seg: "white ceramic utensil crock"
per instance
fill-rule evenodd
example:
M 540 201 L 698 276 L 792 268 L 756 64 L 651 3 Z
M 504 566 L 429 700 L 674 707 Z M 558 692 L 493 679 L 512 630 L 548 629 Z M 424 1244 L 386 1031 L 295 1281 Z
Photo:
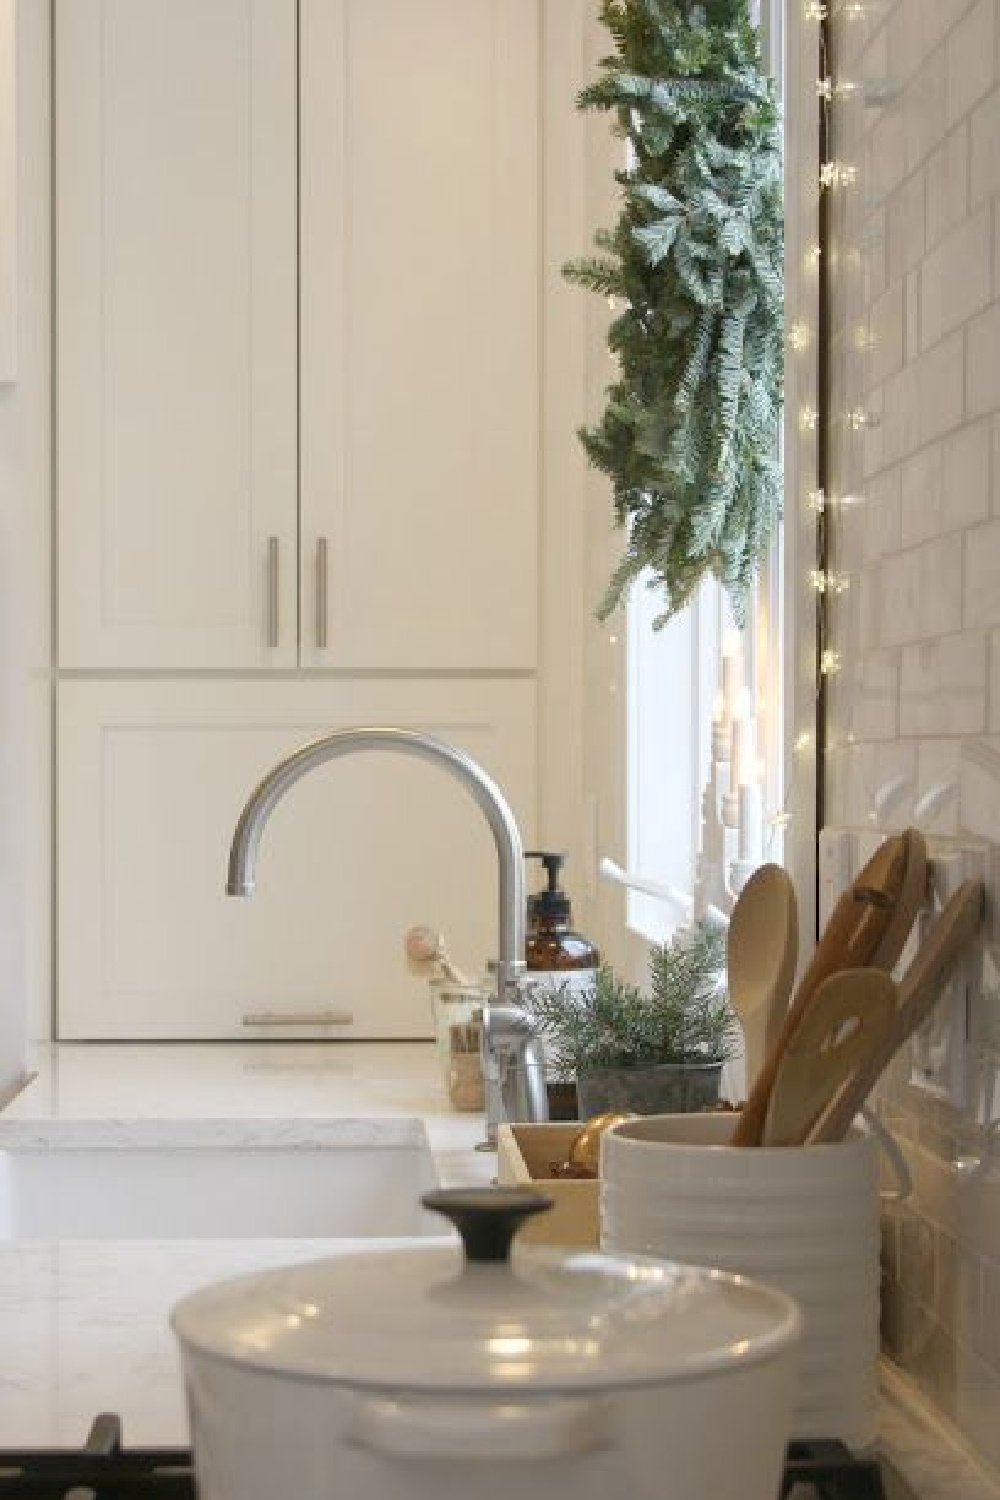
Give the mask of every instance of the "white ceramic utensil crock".
M 171 1321 L 181 1344 L 200 1500 L 509 1500 L 516 1495 L 567 1500 L 774 1500 L 789 1432 L 800 1314 L 784 1294 L 720 1273 L 634 1257 L 524 1249 L 508 1260 L 518 1222 L 548 1202 L 519 1189 L 472 1189 L 428 1194 L 424 1204 L 450 1216 L 462 1234 L 465 1257 L 453 1244 L 374 1250 L 240 1278 L 196 1293 L 178 1304 Z
M 804 1316 L 793 1430 L 795 1437 L 837 1438 L 856 1448 L 866 1447 L 876 1438 L 879 1331 L 880 1194 L 875 1140 L 857 1131 L 844 1141 L 820 1146 L 739 1148 L 730 1145 L 737 1114 L 653 1116 L 619 1125 L 601 1137 L 601 1248 L 610 1253 L 661 1256 L 683 1263 L 712 1266 L 759 1279 L 795 1298 Z M 902 1191 L 883 1195 L 898 1200 L 908 1189 Z

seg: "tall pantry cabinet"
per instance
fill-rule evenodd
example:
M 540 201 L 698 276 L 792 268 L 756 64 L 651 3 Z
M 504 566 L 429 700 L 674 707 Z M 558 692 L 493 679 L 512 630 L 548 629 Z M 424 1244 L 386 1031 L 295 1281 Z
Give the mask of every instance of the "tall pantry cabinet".
M 536 817 L 541 320 L 542 0 L 55 0 L 58 699 L 57 706 L 58 1034 L 63 1037 L 417 1036 L 429 1031 L 424 994 L 401 970 L 399 936 L 413 920 L 440 924 L 466 962 L 478 964 L 495 949 L 496 869 L 491 837 L 461 788 L 431 768 L 377 755 L 332 765 L 288 795 L 265 833 L 256 899 L 230 903 L 221 893 L 229 834 L 248 789 L 277 757 L 324 730 L 370 721 L 423 728 L 468 748 L 502 784 L 529 836 Z

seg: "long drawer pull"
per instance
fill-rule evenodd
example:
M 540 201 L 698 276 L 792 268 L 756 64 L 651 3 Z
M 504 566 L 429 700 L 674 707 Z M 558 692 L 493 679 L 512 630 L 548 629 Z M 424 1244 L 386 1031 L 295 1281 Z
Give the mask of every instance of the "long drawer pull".
M 268 1011 L 244 1014 L 242 1021 L 243 1026 L 295 1026 L 348 1025 L 353 1023 L 355 1017 L 351 1012 L 332 1010 L 313 1012 L 278 1012 Z
M 267 543 L 267 644 L 270 649 L 277 648 L 279 641 L 279 540 L 277 536 L 269 536 Z
M 328 539 L 324 536 L 319 536 L 316 545 L 316 643 L 318 649 L 326 649 L 328 642 Z

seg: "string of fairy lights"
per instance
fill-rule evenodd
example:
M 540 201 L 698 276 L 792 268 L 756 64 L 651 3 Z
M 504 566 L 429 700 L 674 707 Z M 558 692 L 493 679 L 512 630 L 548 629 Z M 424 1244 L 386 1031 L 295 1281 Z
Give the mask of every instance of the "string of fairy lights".
M 851 577 L 832 565 L 833 519 L 866 503 L 864 494 L 832 492 L 828 446 L 832 426 L 828 370 L 830 340 L 825 326 L 834 258 L 831 254 L 831 208 L 838 195 L 858 190 L 859 177 L 857 165 L 836 155 L 834 111 L 860 97 L 866 105 L 882 106 L 897 96 L 890 80 L 864 81 L 840 76 L 834 65 L 830 38 L 835 23 L 854 24 L 872 15 L 872 0 L 801 0 L 807 36 L 803 43 L 816 59 L 815 95 L 819 111 L 818 154 L 814 196 L 815 222 L 804 237 L 803 276 L 798 290 L 802 305 L 789 317 L 786 338 L 791 358 L 812 361 L 816 389 L 798 403 L 796 415 L 800 444 L 798 471 L 803 476 L 804 503 L 815 526 L 815 561 L 806 568 L 805 580 L 816 601 L 817 628 L 815 726 L 802 727 L 792 743 L 793 762 L 785 806 L 768 821 L 779 829 L 791 822 L 789 808 L 794 796 L 795 762 L 816 753 L 817 802 L 821 813 L 823 800 L 823 750 L 830 748 L 826 727 L 827 683 L 843 669 L 842 655 L 831 642 L 832 603 L 850 590 Z M 842 413 L 843 428 L 850 434 L 860 434 L 873 424 L 873 417 L 859 404 Z M 854 331 L 854 350 L 863 354 L 872 350 L 875 337 L 866 321 Z M 851 266 L 860 265 L 860 250 L 851 249 L 844 257 Z

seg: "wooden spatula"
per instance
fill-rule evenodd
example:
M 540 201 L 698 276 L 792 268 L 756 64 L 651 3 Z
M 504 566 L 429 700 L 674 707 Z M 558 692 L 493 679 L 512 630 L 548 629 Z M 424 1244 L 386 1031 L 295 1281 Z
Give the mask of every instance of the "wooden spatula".
M 963 883 L 949 900 L 927 938 L 921 946 L 899 987 L 899 999 L 891 1027 L 879 1046 L 867 1053 L 808 1137 L 811 1142 L 835 1141 L 842 1139 L 880 1076 L 899 1049 L 930 1014 L 942 989 L 966 953 L 981 925 L 984 907 L 983 882 L 971 880 Z
M 730 920 L 727 939 L 727 970 L 729 998 L 743 1028 L 746 1085 L 748 1092 L 779 1035 L 794 977 L 798 953 L 797 905 L 794 888 L 788 874 L 778 865 L 766 864 L 757 869 L 740 894 Z
M 803 1143 L 817 1120 L 869 1053 L 881 1047 L 896 1015 L 897 986 L 890 976 L 879 970 L 862 968 L 841 971 L 824 980 L 781 1056 L 768 1106 L 762 1144 L 766 1146 L 791 1146 Z
M 776 1044 L 749 1094 L 732 1142 L 736 1145 L 757 1145 L 761 1141 L 770 1096 L 781 1054 L 822 982 L 841 969 L 872 966 L 889 971 L 899 959 L 926 890 L 926 846 L 921 833 L 912 829 L 884 841 L 835 907 L 788 1010 Z

